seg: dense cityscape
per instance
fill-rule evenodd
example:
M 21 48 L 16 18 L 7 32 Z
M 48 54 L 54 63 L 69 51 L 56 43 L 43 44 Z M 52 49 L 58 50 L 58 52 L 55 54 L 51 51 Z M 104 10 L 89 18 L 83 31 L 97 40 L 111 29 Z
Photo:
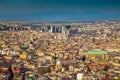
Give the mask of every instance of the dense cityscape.
M 34 23 L 26 22 L 22 23 L 12 22 L 0 22 L 0 80 L 8 80 L 9 72 L 10 74 L 9 66 L 12 65 L 12 70 L 14 70 L 13 74 L 14 76 L 13 80 L 24 80 L 23 77 L 26 80 L 120 80 L 120 21 L 105 21 L 97 22 L 99 21 L 95 21 L 93 22 L 78 22 L 54 23 Z

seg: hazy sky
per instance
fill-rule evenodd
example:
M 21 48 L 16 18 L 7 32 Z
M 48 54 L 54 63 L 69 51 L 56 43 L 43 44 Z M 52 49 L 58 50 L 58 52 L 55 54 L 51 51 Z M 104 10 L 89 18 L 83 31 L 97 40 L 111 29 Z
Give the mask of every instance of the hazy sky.
M 90 20 L 94 20 L 114 19 L 120 19 L 120 0 L 0 0 L 0 19 L 9 20 L 24 20 L 35 21 L 33 20 L 40 21 L 56 21 L 54 20 L 63 21 L 73 21 Z

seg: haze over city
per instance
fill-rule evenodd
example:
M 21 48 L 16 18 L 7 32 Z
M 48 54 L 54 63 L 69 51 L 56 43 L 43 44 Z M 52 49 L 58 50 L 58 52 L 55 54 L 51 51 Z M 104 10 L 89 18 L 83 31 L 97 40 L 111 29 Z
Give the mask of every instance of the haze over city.
M 120 5 L 120 1 L 118 0 L 0 0 L 0 20 L 3 21 L 33 21 L 50 22 L 67 22 L 90 21 L 94 21 L 99 20 L 97 21 L 104 20 L 119 20 L 120 18 L 120 9 L 119 11 Z

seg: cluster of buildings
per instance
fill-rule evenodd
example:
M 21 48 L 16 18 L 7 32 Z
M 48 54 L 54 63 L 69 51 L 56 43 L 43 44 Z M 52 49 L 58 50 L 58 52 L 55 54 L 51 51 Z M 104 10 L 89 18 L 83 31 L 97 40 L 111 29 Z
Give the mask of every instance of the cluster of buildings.
M 10 61 L 14 65 L 16 70 L 15 79 L 20 79 L 22 75 L 21 76 L 20 69 L 19 69 L 21 64 L 25 64 L 24 65 L 26 69 L 26 79 L 43 80 L 96 80 L 101 80 L 105 78 L 107 78 L 111 80 L 115 80 L 120 79 L 120 26 L 120 22 L 112 21 L 107 21 L 103 22 L 99 22 L 73 23 L 63 23 L 59 24 L 49 23 L 40 24 L 30 24 L 26 26 L 25 25 L 25 24 L 12 23 L 6 24 L 1 23 L 0 29 L 2 29 L 0 32 L 0 79 L 4 79 L 8 74 L 7 65 Z M 11 26 L 13 30 L 7 29 L 9 30 L 4 30 L 6 26 Z M 17 28 L 25 28 L 23 29 L 17 30 L 19 29 Z

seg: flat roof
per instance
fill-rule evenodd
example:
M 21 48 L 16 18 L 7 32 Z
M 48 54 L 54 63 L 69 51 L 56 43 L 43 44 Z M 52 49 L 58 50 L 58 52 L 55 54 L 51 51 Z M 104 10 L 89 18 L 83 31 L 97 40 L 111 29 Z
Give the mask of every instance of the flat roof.
M 103 51 L 88 51 L 88 54 L 91 55 L 103 54 L 107 54 L 107 51 L 101 50 Z

